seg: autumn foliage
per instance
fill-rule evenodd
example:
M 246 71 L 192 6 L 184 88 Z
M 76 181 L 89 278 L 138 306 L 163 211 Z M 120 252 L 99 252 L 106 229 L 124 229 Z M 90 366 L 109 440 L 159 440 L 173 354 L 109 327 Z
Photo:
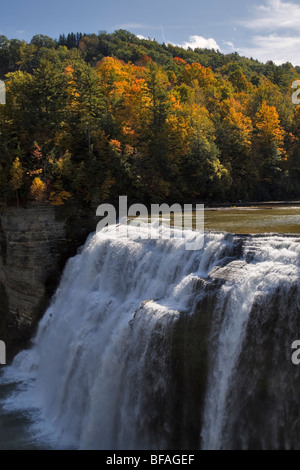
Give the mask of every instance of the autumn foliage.
M 12 71 L 5 63 L 6 41 L 0 41 L 0 67 L 7 72 L 3 75 L 7 88 L 7 105 L 0 107 L 0 205 L 36 202 L 57 205 L 72 203 L 94 204 L 126 194 L 133 200 L 144 202 L 172 200 L 190 202 L 252 200 L 271 198 L 290 198 L 299 196 L 300 156 L 300 110 L 292 104 L 288 91 L 291 81 L 298 73 L 290 64 L 278 69 L 270 63 L 264 65 L 232 55 L 231 60 L 218 52 L 192 52 L 173 46 L 161 46 L 152 41 L 140 40 L 128 32 L 120 31 L 110 35 L 84 35 L 61 37 L 59 42 L 35 39 L 32 44 L 20 43 Z

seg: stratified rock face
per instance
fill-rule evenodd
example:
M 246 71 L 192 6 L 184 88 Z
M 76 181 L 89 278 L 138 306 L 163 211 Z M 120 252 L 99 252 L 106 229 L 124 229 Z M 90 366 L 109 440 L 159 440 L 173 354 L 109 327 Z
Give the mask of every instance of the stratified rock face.
M 51 287 L 56 281 L 52 278 L 58 275 L 59 282 L 59 267 L 62 255 L 61 247 L 67 243 L 66 237 L 65 222 L 56 220 L 56 212 L 54 208 L 47 206 L 33 206 L 28 208 L 10 208 L 1 213 L 0 224 L 0 297 L 1 302 L 0 313 L 0 336 L 8 342 L 7 349 L 13 351 L 17 347 L 17 343 L 25 341 L 29 338 L 36 323 L 47 303 L 51 292 Z
M 225 281 L 234 280 L 239 278 L 241 271 L 241 269 L 247 265 L 246 261 L 242 260 L 236 260 L 229 263 L 225 266 L 224 267 L 220 266 L 215 266 L 209 273 L 209 277 L 215 279 L 219 279 Z
M 86 220 L 82 220 L 82 215 L 77 213 L 71 224 L 64 218 L 58 216 L 59 209 L 50 206 L 34 205 L 27 208 L 8 208 L 0 214 L 0 339 L 6 341 L 8 359 L 13 357 L 16 352 L 27 345 L 35 330 L 36 324 L 44 312 L 59 281 L 65 263 L 68 258 L 76 253 L 78 247 L 82 244 L 92 227 Z

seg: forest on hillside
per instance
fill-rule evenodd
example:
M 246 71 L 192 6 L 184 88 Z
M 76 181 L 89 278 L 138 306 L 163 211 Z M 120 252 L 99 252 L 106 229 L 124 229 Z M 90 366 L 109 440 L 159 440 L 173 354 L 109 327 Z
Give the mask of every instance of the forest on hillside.
M 0 206 L 23 205 L 35 201 L 56 205 L 71 204 L 98 204 L 104 201 L 116 201 L 119 195 L 127 195 L 129 200 L 147 203 L 171 201 L 180 203 L 254 201 L 300 198 L 300 107 L 292 103 L 292 82 L 300 78 L 300 67 L 294 67 L 288 62 L 279 66 L 270 61 L 265 64 L 238 55 L 205 49 L 185 49 L 138 37 L 122 29 L 110 34 L 103 32 L 96 34 L 71 33 L 55 39 L 41 35 L 35 35 L 29 43 L 0 36 L 0 79 L 6 83 L 6 105 L 0 105 Z

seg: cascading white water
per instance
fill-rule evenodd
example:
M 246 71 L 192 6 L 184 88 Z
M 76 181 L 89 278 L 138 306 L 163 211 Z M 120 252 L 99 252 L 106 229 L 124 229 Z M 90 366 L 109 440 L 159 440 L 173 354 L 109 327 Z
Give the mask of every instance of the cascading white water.
M 300 247 L 299 240 L 278 237 L 248 238 L 243 246 L 243 259 L 249 258 L 249 262 L 242 265 L 237 278 L 222 285 L 218 294 L 219 300 L 215 311 L 213 323 L 217 331 L 212 332 L 215 337 L 215 352 L 213 356 L 205 406 L 205 416 L 202 434 L 204 448 L 211 449 L 227 448 L 231 446 L 230 424 L 231 420 L 230 396 L 231 392 L 237 385 L 236 369 L 245 343 L 245 338 L 252 310 L 258 300 L 261 306 L 267 303 L 277 291 L 282 290 L 282 295 L 288 295 L 291 286 L 299 287 L 299 267 Z M 291 342 L 281 352 L 282 356 L 277 358 L 279 368 L 283 361 L 287 360 L 286 366 L 290 365 L 290 352 Z M 261 315 L 267 315 L 268 306 L 265 305 L 265 311 Z M 283 322 L 289 320 L 283 316 Z M 293 307 L 299 308 L 299 303 Z M 212 338 L 212 346 L 214 342 Z
M 261 373 L 253 370 L 253 379 L 246 392 L 242 388 L 249 378 L 249 357 L 242 361 L 245 350 L 250 352 L 256 367 L 266 375 L 264 367 L 256 357 L 257 343 L 265 344 L 267 340 L 262 331 L 253 331 L 262 320 L 263 312 L 257 317 L 258 305 L 265 306 L 275 294 L 280 299 L 294 290 L 294 301 L 299 302 L 299 269 L 300 239 L 288 237 L 241 237 L 220 233 L 206 233 L 202 250 L 190 251 L 185 249 L 185 239 L 144 239 L 146 225 L 138 227 L 128 225 L 129 237 L 116 238 L 111 226 L 90 237 L 80 253 L 69 261 L 51 305 L 42 319 L 31 349 L 22 352 L 16 357 L 12 366 L 6 368 L 1 382 L 20 381 L 19 390 L 5 398 L 4 409 L 30 409 L 34 411 L 32 430 L 41 439 L 47 439 L 54 447 L 89 449 L 143 449 L 192 448 L 196 443 L 203 448 L 249 447 L 255 427 L 255 420 L 247 427 L 247 415 L 261 383 Z M 213 276 L 215 267 L 227 270 L 236 259 L 243 260 L 235 277 Z M 239 417 L 243 440 L 235 437 Z M 261 448 L 276 440 L 274 432 L 266 443 L 259 440 Z M 295 311 L 287 329 L 295 332 Z M 278 346 L 272 357 L 281 361 Z M 283 328 L 285 311 L 280 322 L 274 328 Z M 283 362 L 290 359 L 290 351 L 285 351 Z M 287 348 L 291 336 L 284 335 Z M 185 237 L 195 236 L 193 232 L 186 231 Z M 294 368 L 290 380 L 297 379 Z M 274 391 L 274 404 L 279 399 Z M 300 308 L 293 302 L 293 310 Z
M 96 234 L 88 240 L 81 254 L 70 260 L 52 303 L 42 320 L 32 349 L 19 354 L 7 374 L 23 375 L 30 374 L 34 379 L 34 385 L 30 391 L 32 403 L 40 409 L 46 426 L 63 445 L 84 448 L 124 448 L 140 446 L 145 447 L 145 443 L 138 441 L 144 417 L 139 414 L 140 403 L 144 400 L 142 383 L 151 361 L 156 363 L 159 369 L 153 385 L 153 393 L 164 386 L 163 343 L 167 343 L 165 328 L 175 319 L 181 309 L 187 308 L 193 291 L 194 272 L 205 271 L 213 265 L 216 254 L 212 251 L 211 256 L 201 256 L 201 252 L 185 250 L 185 239 L 155 240 L 141 238 L 141 232 L 147 229 L 128 226 L 129 238 L 116 238 L 112 227 Z M 215 235 L 210 242 L 211 249 L 222 248 L 223 235 Z M 159 350 L 149 349 L 155 335 L 159 337 Z M 18 400 L 15 396 L 10 402 L 15 407 Z

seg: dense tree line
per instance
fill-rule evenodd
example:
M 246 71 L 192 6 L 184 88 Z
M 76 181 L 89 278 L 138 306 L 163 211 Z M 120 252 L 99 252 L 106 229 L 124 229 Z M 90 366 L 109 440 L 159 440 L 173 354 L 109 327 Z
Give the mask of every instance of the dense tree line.
M 116 199 L 120 194 L 126 194 L 133 200 L 148 202 L 169 200 L 178 202 L 255 200 L 297 198 L 300 194 L 300 108 L 291 103 L 292 81 L 299 78 L 299 69 L 288 63 L 278 66 L 271 62 L 265 64 L 233 54 L 224 55 L 217 51 L 197 49 L 191 50 L 138 38 L 129 32 L 121 30 L 111 34 L 103 32 L 96 34 L 71 33 L 56 40 L 42 35 L 34 36 L 30 43 L 0 36 L 0 78 L 6 81 L 7 97 L 6 105 L 0 105 L 0 201 L 2 206 L 36 200 L 58 205 L 73 201 L 87 204 Z

